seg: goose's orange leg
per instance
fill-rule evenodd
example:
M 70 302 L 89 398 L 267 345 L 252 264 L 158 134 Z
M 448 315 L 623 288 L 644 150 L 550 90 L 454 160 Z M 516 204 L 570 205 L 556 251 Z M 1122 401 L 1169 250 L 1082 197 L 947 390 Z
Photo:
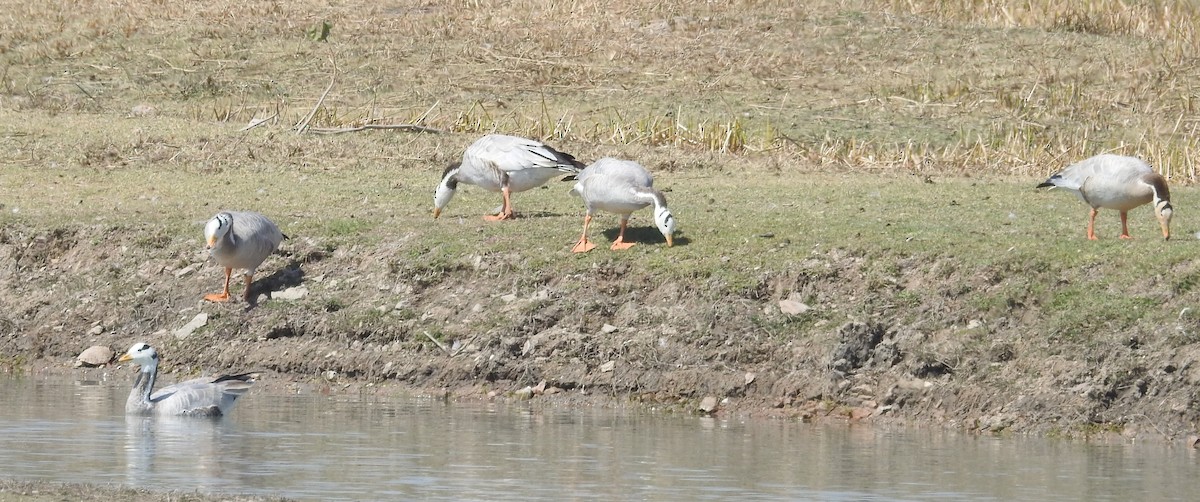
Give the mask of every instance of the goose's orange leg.
M 1094 232 L 1094 226 L 1096 217 L 1098 213 L 1098 209 L 1092 208 L 1090 212 L 1090 217 L 1088 226 L 1087 231 L 1087 235 L 1089 240 L 1097 240 L 1097 237 Z
M 223 292 L 219 293 L 209 294 L 204 297 L 204 300 L 215 302 L 227 302 L 229 299 L 229 286 L 232 270 L 230 267 L 225 267 L 225 276 Z
M 498 221 L 512 219 L 516 217 L 511 204 L 511 190 L 507 184 L 502 187 L 503 204 L 501 212 L 496 215 L 487 215 L 483 217 L 489 221 Z
M 1120 215 L 1122 226 L 1122 234 L 1118 237 L 1121 239 L 1133 239 L 1129 234 L 1127 226 L 1127 211 L 1120 211 Z
M 581 237 L 571 250 L 574 253 L 581 253 L 589 251 L 596 246 L 587 239 L 588 228 L 592 218 L 591 214 L 585 214 L 584 221 L 583 232 Z
M 628 220 L 627 218 L 622 218 L 620 222 L 620 227 L 619 234 L 615 241 L 611 245 L 610 249 L 615 251 L 629 249 L 636 244 L 632 242 L 626 242 L 624 238 Z

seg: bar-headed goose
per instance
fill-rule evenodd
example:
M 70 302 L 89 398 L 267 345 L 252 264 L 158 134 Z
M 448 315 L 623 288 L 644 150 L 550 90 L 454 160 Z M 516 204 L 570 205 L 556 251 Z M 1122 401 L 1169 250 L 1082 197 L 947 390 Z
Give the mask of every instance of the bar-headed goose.
M 235 268 L 245 270 L 245 288 L 243 299 L 250 301 L 250 288 L 255 272 L 267 257 L 277 249 L 283 239 L 287 238 L 273 222 L 263 215 L 255 212 L 224 211 L 217 214 L 206 224 L 205 231 L 206 245 L 217 262 L 225 268 L 225 278 L 223 292 L 205 295 L 205 301 L 224 302 L 229 300 L 229 285 L 232 272 Z
M 1169 225 L 1173 213 L 1167 181 L 1146 163 L 1138 158 L 1111 154 L 1101 154 L 1076 163 L 1053 175 L 1037 187 L 1055 187 L 1070 190 L 1091 206 L 1087 235 L 1090 240 L 1097 239 L 1094 230 L 1096 216 L 1100 207 L 1119 210 L 1122 226 L 1121 239 L 1130 239 L 1127 224 L 1127 212 L 1131 209 L 1147 203 L 1153 203 L 1153 209 L 1166 240 L 1170 238 Z
M 257 378 L 257 374 L 249 373 L 192 379 L 152 392 L 158 371 L 159 357 L 155 349 L 147 344 L 139 342 L 135 344 L 118 360 L 122 362 L 131 361 L 141 366 L 126 404 L 126 413 L 134 415 L 178 415 L 216 417 L 229 413 L 238 397 L 246 393 Z
M 503 199 L 501 211 L 495 215 L 488 215 L 484 218 L 493 221 L 512 219 L 515 215 L 511 201 L 511 193 L 525 191 L 542 185 L 552 178 L 561 175 L 578 173 L 584 166 L 571 155 L 556 150 L 538 141 L 512 136 L 491 134 L 484 136 L 476 141 L 466 149 L 460 162 L 453 163 L 446 168 L 436 189 L 434 199 L 434 218 L 438 217 L 451 200 L 460 182 L 478 186 L 493 192 L 501 192 Z
M 654 220 L 657 227 L 664 236 L 668 246 L 672 246 L 676 223 L 662 193 L 652 187 L 653 178 L 645 168 L 636 162 L 611 158 L 601 158 L 581 172 L 571 193 L 582 197 L 586 206 L 582 236 L 572 249 L 575 253 L 587 252 L 595 247 L 587 238 L 589 224 L 596 209 L 620 215 L 620 228 L 618 236 L 611 246 L 612 251 L 631 248 L 635 243 L 625 241 L 624 237 L 628 221 L 632 212 L 650 205 L 654 205 Z

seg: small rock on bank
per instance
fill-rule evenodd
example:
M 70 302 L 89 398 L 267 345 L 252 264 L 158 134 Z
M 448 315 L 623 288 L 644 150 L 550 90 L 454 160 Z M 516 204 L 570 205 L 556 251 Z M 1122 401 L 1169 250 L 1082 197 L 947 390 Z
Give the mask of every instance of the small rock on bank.
M 786 315 L 793 316 L 801 315 L 809 311 L 810 307 L 806 304 L 802 302 L 790 299 L 778 301 L 778 305 L 781 312 Z
M 106 346 L 96 345 L 88 348 L 78 355 L 75 363 L 75 367 L 97 367 L 107 364 L 112 361 L 115 354 L 113 350 Z
M 175 331 L 176 338 L 182 339 L 188 337 L 194 332 L 207 324 L 208 315 L 205 313 L 200 313 L 182 327 Z
M 304 298 L 308 293 L 307 287 L 299 286 L 297 287 L 290 287 L 281 292 L 277 292 L 272 295 L 272 298 L 281 300 L 292 301 L 298 300 Z

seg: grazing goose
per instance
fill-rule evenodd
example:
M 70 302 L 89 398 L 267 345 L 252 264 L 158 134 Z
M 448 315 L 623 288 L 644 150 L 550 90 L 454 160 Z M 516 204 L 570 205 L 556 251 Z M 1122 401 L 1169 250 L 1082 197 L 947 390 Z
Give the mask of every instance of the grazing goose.
M 632 212 L 653 204 L 655 224 L 666 239 L 668 247 L 672 246 L 675 222 L 662 193 L 652 187 L 653 178 L 643 166 L 635 162 L 603 157 L 582 171 L 571 193 L 583 197 L 586 207 L 582 237 L 571 250 L 576 253 L 587 252 L 595 247 L 587 238 L 589 225 L 595 210 L 602 210 L 620 215 L 620 229 L 618 237 L 611 245 L 611 250 L 621 250 L 631 248 L 635 243 L 625 241 L 624 237 L 628 221 Z
M 491 134 L 484 136 L 476 141 L 466 149 L 460 162 L 453 163 L 446 168 L 436 189 L 434 199 L 434 218 L 438 217 L 451 200 L 459 182 L 478 186 L 493 192 L 502 192 L 503 204 L 499 214 L 484 216 L 487 220 L 496 221 L 514 218 L 515 214 L 511 202 L 511 193 L 525 191 L 542 185 L 555 176 L 578 173 L 584 166 L 571 155 L 558 151 L 538 141 L 512 136 Z
M 261 214 L 253 212 L 243 212 L 228 211 L 218 213 L 205 226 L 206 247 L 219 264 L 225 267 L 225 278 L 223 292 L 205 295 L 204 300 L 216 302 L 224 302 L 229 300 L 229 284 L 233 269 L 245 269 L 245 289 L 243 297 L 246 301 L 250 301 L 250 288 L 255 271 L 269 255 L 277 249 L 283 239 L 287 238 L 273 222 Z
M 158 370 L 159 357 L 155 349 L 146 343 L 134 343 L 127 353 L 118 358 L 120 362 L 131 361 L 141 366 L 126 404 L 126 413 L 133 415 L 179 415 L 216 417 L 229 413 L 238 397 L 245 393 L 257 379 L 257 374 L 251 373 L 196 378 L 169 386 L 152 393 Z
M 1095 240 L 1094 224 L 1099 207 L 1119 210 L 1122 224 L 1121 239 L 1130 239 L 1127 224 L 1127 211 L 1151 201 L 1165 239 L 1170 238 L 1169 225 L 1173 213 L 1167 181 L 1139 158 L 1109 154 L 1101 154 L 1074 164 L 1053 175 L 1037 187 L 1056 187 L 1071 190 L 1092 207 L 1087 230 L 1088 239 Z

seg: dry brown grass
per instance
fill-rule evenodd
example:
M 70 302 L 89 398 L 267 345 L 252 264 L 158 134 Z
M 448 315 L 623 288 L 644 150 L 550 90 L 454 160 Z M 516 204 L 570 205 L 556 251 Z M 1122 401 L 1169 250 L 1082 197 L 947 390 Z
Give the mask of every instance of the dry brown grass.
M 333 85 L 309 124 L 320 127 L 409 122 L 457 132 L 499 131 L 580 143 L 661 145 L 802 160 L 801 167 L 1018 174 L 1036 177 L 1093 153 L 1112 151 L 1144 156 L 1179 183 L 1196 180 L 1197 10 L 1186 2 L 1083 2 L 947 0 L 771 2 L 678 0 L 649 2 L 429 1 L 400 4 L 249 1 L 167 2 L 156 0 L 23 2 L 0 0 L 7 29 L 0 33 L 0 109 L 21 119 L 0 129 L 0 148 L 17 149 L 45 162 L 105 162 L 95 139 L 40 131 L 37 146 L 27 141 L 36 123 L 55 117 L 66 127 L 135 127 L 152 141 L 182 144 L 167 160 L 192 165 L 223 161 L 219 156 L 191 157 L 186 145 L 220 141 L 254 118 L 276 117 L 251 134 L 278 134 L 303 121 L 333 77 Z M 177 127 L 172 134 L 154 134 L 126 116 L 141 103 Z M 327 20 L 333 28 L 327 41 L 314 41 L 308 32 Z M 133 159 L 128 146 L 110 145 L 116 158 Z

